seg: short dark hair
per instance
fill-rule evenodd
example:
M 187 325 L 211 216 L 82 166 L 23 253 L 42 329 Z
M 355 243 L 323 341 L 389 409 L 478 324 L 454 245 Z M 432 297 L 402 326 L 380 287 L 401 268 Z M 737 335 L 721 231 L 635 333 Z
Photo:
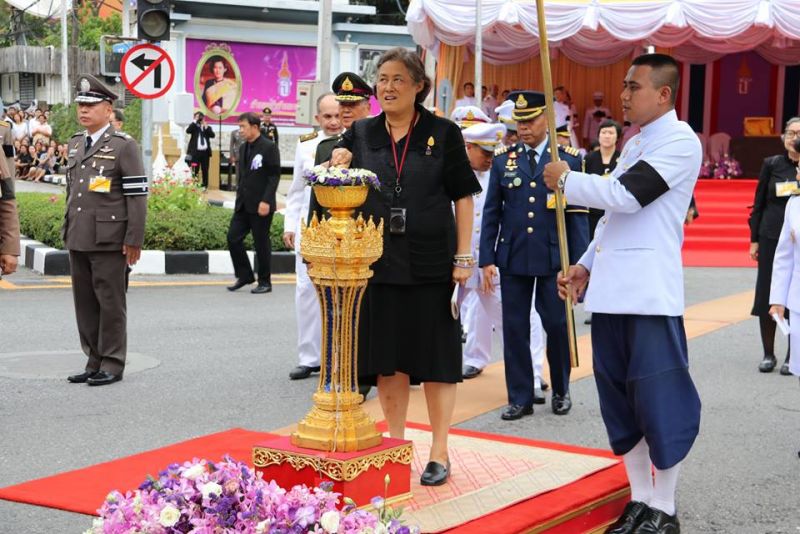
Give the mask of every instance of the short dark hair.
M 554 92 L 557 91 L 565 91 L 565 89 L 563 85 L 559 85 L 554 88 Z
M 223 57 L 218 55 L 217 55 L 210 57 L 209 61 L 213 67 L 215 63 L 219 62 L 223 63 L 223 65 L 226 69 L 228 68 L 226 63 Z
M 245 112 L 239 116 L 237 122 L 246 122 L 253 126 L 260 126 L 261 122 L 260 116 L 253 112 Z
M 601 123 L 598 129 L 598 133 L 605 128 L 609 128 L 613 127 L 616 132 L 618 141 L 621 137 L 622 133 L 621 126 L 615 120 L 607 119 Z
M 474 85 L 473 83 L 468 81 L 463 84 L 463 88 L 466 88 L 468 86 L 472 86 L 474 89 Z
M 263 107 L 262 113 L 267 114 L 272 114 L 272 112 L 271 108 L 267 107 L 265 107 L 264 109 Z
M 632 66 L 650 66 L 652 70 L 651 80 L 655 88 L 659 88 L 665 86 L 669 87 L 671 91 L 671 104 L 675 105 L 679 84 L 680 86 L 680 70 L 677 61 L 672 57 L 666 54 L 661 54 L 656 53 L 641 55 L 634 59 Z
M 386 63 L 390 61 L 397 61 L 403 63 L 409 72 L 411 77 L 415 83 L 423 82 L 423 88 L 416 94 L 415 103 L 422 103 L 430 92 L 432 85 L 430 78 L 426 75 L 424 65 L 421 59 L 417 53 L 402 47 L 395 47 L 385 52 L 381 57 L 377 65 L 378 71 Z M 377 90 L 373 91 L 377 94 Z
M 116 121 L 120 122 L 124 122 L 124 115 L 122 111 L 122 110 L 115 108 L 113 111 L 114 117 Z

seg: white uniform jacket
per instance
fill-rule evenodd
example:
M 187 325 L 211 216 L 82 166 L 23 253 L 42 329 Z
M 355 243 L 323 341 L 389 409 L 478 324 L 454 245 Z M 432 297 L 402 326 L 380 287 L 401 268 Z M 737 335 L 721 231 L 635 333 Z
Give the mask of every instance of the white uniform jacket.
M 794 195 L 786 205 L 785 216 L 774 258 L 769 303 L 783 306 L 796 313 L 800 311 L 800 246 L 798 246 L 798 238 L 800 238 L 800 199 Z
M 606 214 L 598 224 L 594 239 L 578 263 L 587 268 L 591 274 L 585 301 L 586 311 L 614 314 L 681 316 L 684 312 L 684 294 L 681 250 L 683 239 L 683 224 L 702 161 L 702 150 L 699 140 L 689 125 L 678 120 L 675 111 L 670 111 L 645 127 L 625 145 L 616 168 L 608 180 L 598 175 L 570 172 L 565 185 L 565 194 L 570 203 L 606 210 Z
M 474 258 L 478 259 L 480 248 L 480 236 L 483 211 L 489 179 L 490 171 L 483 172 L 473 171 L 481 186 L 481 192 L 473 196 L 474 212 L 473 231 L 470 250 Z M 479 289 L 482 281 L 482 270 L 476 267 L 464 286 L 468 289 Z
M 295 238 L 299 240 L 300 230 L 300 219 L 305 219 L 309 211 L 310 196 L 311 190 L 307 185 L 303 175 L 306 170 L 313 168 L 317 145 L 329 136 L 325 135 L 323 131 L 319 131 L 315 137 L 306 141 L 299 141 L 296 148 L 292 182 L 286 197 L 286 203 L 284 225 L 284 232 L 292 232 L 296 234 Z M 299 252 L 299 245 L 296 250 Z

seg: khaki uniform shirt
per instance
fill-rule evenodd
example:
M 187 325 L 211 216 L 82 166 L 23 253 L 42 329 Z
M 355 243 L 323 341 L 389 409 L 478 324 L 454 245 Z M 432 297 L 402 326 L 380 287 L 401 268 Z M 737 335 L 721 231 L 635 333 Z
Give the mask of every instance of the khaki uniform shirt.
M 85 148 L 87 135 L 84 131 L 76 134 L 69 140 L 67 172 L 67 202 L 62 234 L 66 249 L 76 251 L 112 251 L 121 250 L 123 245 L 142 247 L 147 209 L 148 184 L 138 145 L 134 139 L 124 133 L 116 132 L 110 125 L 87 152 Z

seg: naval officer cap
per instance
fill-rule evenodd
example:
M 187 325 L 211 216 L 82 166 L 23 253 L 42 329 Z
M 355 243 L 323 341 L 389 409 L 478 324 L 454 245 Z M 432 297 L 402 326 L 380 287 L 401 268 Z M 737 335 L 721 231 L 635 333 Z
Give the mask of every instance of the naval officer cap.
M 494 152 L 498 145 L 506 134 L 506 129 L 505 125 L 498 123 L 479 123 L 468 127 L 462 131 L 465 142 L 477 145 L 484 150 L 490 152 Z
M 491 123 L 491 119 L 478 107 L 469 105 L 471 106 L 464 106 L 456 107 L 451 114 L 451 120 L 461 127 L 462 129 L 467 128 L 476 124 L 480 124 Z
M 512 131 L 516 131 L 516 123 L 512 117 L 512 112 L 514 108 L 514 102 L 509 100 L 505 100 L 504 102 L 494 109 L 499 121 L 506 125 L 507 129 Z
M 361 77 L 354 73 L 350 72 L 343 72 L 336 77 L 332 83 L 332 90 L 336 95 L 335 99 L 340 102 L 346 103 L 351 102 L 360 102 L 364 100 L 368 100 L 373 94 L 373 90 Z
M 567 123 L 557 127 L 556 131 L 556 135 L 559 137 L 567 138 L 568 139 L 570 138 L 570 134 Z
M 528 91 L 515 91 L 509 94 L 508 98 L 514 105 L 512 112 L 512 117 L 515 121 L 522 122 L 532 120 L 536 118 L 544 112 L 546 108 L 546 101 L 545 96 L 542 92 Z
M 81 75 L 78 79 L 76 86 L 76 95 L 75 102 L 79 104 L 97 104 L 104 101 L 111 102 L 117 100 L 117 95 L 96 78 L 90 75 Z

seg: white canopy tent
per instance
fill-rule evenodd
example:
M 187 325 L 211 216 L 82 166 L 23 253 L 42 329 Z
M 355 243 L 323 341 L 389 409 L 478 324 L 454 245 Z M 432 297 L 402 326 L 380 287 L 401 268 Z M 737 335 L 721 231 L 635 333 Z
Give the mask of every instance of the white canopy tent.
M 691 63 L 711 62 L 726 54 L 754 50 L 773 64 L 788 65 L 800 63 L 800 0 L 557 0 L 545 2 L 548 37 L 551 49 L 560 51 L 574 62 L 588 66 L 602 66 L 625 59 L 645 45 L 668 47 L 677 59 Z M 539 53 L 537 12 L 534 0 L 482 0 L 481 19 L 483 60 L 495 64 L 517 64 Z M 474 48 L 476 29 L 476 0 L 412 0 L 406 18 L 411 35 L 419 45 L 437 54 L 440 43 Z

